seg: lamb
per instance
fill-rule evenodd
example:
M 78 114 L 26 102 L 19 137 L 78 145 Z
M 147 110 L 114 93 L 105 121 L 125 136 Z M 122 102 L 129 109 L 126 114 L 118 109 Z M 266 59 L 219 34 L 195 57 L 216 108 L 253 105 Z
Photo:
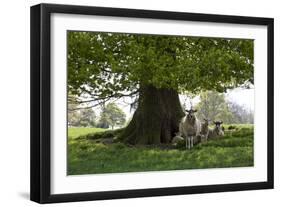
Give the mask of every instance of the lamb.
M 215 122 L 216 121 L 212 122 L 215 124 L 215 128 L 209 130 L 209 133 L 208 138 L 211 138 L 220 137 L 224 136 L 224 132 L 223 128 L 224 130 L 223 126 L 221 126 L 223 122 L 221 121 L 217 121 Z
M 207 119 L 204 118 L 204 122 L 202 123 L 201 124 L 201 133 L 200 131 L 201 136 L 201 140 L 203 141 L 207 141 L 209 134 L 209 129 L 208 125 L 209 127 L 209 121 L 211 120 Z
M 186 110 L 187 114 L 181 121 L 179 125 L 179 131 L 181 135 L 185 138 L 186 142 L 186 149 L 187 147 L 187 141 L 188 143 L 188 149 L 190 149 L 193 147 L 194 141 L 194 137 L 196 137 L 200 136 L 201 124 L 200 122 L 194 114 L 194 113 L 198 111 L 196 110 L 190 109 L 192 110 Z
M 178 133 L 175 133 L 175 135 L 172 140 L 172 145 L 177 146 L 180 142 L 184 141 L 184 139 L 181 135 L 180 132 L 176 132 Z

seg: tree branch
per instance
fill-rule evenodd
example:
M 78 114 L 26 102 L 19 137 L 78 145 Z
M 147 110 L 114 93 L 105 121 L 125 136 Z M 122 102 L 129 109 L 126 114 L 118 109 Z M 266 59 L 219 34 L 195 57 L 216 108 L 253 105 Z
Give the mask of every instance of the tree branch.
M 140 90 L 135 90 L 137 91 L 134 91 L 128 94 L 116 93 L 118 94 L 112 94 L 112 95 L 100 98 L 89 99 L 89 100 L 78 101 L 75 103 L 79 104 L 92 102 L 102 100 L 113 98 L 119 98 L 132 96 L 138 93 L 139 91 Z
M 101 98 L 82 101 L 78 101 L 76 100 L 75 102 L 67 100 L 69 101 L 67 102 L 77 103 L 75 104 L 80 104 L 94 102 L 99 102 L 93 105 L 83 107 L 79 107 L 71 109 L 68 109 L 68 111 L 74 111 L 84 109 L 92 108 L 103 104 L 110 100 L 110 99 L 115 98 L 115 101 L 123 97 L 133 96 L 134 95 L 138 93 L 139 91 L 140 90 L 135 90 L 137 91 L 134 91 L 129 94 L 120 94 L 119 92 L 119 96 L 116 96 L 116 94 L 109 96 Z

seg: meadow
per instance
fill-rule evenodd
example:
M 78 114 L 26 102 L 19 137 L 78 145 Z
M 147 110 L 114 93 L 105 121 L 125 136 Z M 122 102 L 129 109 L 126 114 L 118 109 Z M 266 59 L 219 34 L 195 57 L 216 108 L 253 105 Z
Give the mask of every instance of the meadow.
M 178 170 L 189 169 L 217 168 L 236 167 L 244 167 L 253 166 L 253 134 L 254 130 L 253 125 L 224 125 L 225 129 L 225 136 L 220 138 L 213 139 L 199 144 L 190 150 L 186 150 L 184 146 L 174 147 L 170 145 L 150 146 L 135 146 L 127 145 L 112 138 L 117 134 L 113 131 L 96 128 L 68 128 L 68 175 L 94 174 L 103 173 L 137 172 L 148 171 Z

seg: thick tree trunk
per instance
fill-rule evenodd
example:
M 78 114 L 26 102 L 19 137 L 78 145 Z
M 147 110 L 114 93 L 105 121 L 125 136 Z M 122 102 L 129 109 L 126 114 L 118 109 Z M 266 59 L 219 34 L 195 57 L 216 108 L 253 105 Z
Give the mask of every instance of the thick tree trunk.
M 125 139 L 124 140 L 131 144 L 152 144 L 169 143 L 176 132 L 178 132 L 178 125 L 180 120 L 184 115 L 180 103 L 179 99 L 178 94 L 175 90 L 167 89 L 158 89 L 152 86 L 147 86 L 142 88 L 140 94 L 138 106 L 131 121 L 127 127 L 123 132 L 121 136 Z

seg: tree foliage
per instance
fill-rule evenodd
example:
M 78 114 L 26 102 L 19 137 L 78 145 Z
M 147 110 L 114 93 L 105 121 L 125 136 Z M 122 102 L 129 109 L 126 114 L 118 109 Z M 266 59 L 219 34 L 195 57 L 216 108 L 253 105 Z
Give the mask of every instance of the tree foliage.
M 246 86 L 253 83 L 253 40 L 213 38 L 158 35 L 130 34 L 119 33 L 75 32 L 71 31 L 67 33 L 68 37 L 68 91 L 72 94 L 78 97 L 85 96 L 92 100 L 101 101 L 124 96 L 130 96 L 138 93 L 141 86 L 151 85 L 157 88 L 166 88 L 175 90 L 179 92 L 188 91 L 192 93 L 205 90 L 213 90 L 221 92 L 242 85 Z
M 121 126 L 125 124 L 126 120 L 126 116 L 124 112 L 114 103 L 108 103 L 105 107 L 104 106 L 100 115 L 100 119 L 98 125 L 99 127 L 103 128 L 107 128 L 111 127 L 112 129 L 116 126 Z
M 209 120 L 214 121 L 222 121 L 225 123 L 231 123 L 231 121 L 233 117 L 233 115 L 229 108 L 228 104 L 223 93 L 219 93 L 212 91 L 208 91 L 200 94 L 200 101 L 197 105 L 196 108 L 198 111 L 198 117 L 202 120 L 205 118 L 211 119 Z
M 230 102 L 225 99 L 225 95 L 223 93 L 219 93 L 214 91 L 206 91 L 208 92 L 204 92 L 200 93 L 200 102 L 196 105 L 196 109 L 198 109 L 198 118 L 202 120 L 205 118 L 211 119 L 213 121 L 219 120 L 225 122 L 223 123 L 232 124 L 253 124 L 253 112 L 247 110 L 242 106 L 234 102 Z
M 233 115 L 231 122 L 231 123 L 242 124 L 253 124 L 254 122 L 254 115 L 253 111 L 245 109 L 244 107 L 234 102 L 229 102 L 229 108 Z
M 96 115 L 94 111 L 90 108 L 75 110 L 77 106 L 76 104 L 69 104 L 68 109 L 68 123 L 70 126 L 79 127 L 89 127 L 89 126 L 93 127 L 97 124 L 95 122 L 96 120 Z

